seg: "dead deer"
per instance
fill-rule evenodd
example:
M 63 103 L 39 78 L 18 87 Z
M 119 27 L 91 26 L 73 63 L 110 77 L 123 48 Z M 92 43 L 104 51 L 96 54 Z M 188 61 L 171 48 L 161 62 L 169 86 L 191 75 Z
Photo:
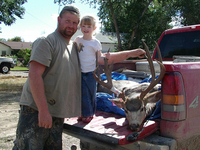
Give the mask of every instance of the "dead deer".
M 132 81 L 122 80 L 116 81 L 112 81 L 111 76 L 112 68 L 113 64 L 109 65 L 108 64 L 107 59 L 104 60 L 104 67 L 105 67 L 104 71 L 107 77 L 107 81 L 106 83 L 100 79 L 99 74 L 97 78 L 97 76 L 94 70 L 94 77 L 99 84 L 105 87 L 114 93 L 119 97 L 115 99 L 110 99 L 117 107 L 122 108 L 124 109 L 126 116 L 127 119 L 129 123 L 129 128 L 133 131 L 139 131 L 143 125 L 145 118 L 152 112 L 155 107 L 156 103 L 161 99 L 161 91 L 158 91 L 158 87 L 156 85 L 161 81 L 164 76 L 165 72 L 165 68 L 163 64 L 162 65 L 162 60 L 159 47 L 158 47 L 157 43 L 156 43 L 158 51 L 159 61 L 156 62 L 160 65 L 160 73 L 159 77 L 155 80 L 155 70 L 153 64 L 152 59 L 150 55 L 149 50 L 146 44 L 142 41 L 145 47 L 146 53 L 146 57 L 148 61 L 150 68 L 152 78 L 151 83 L 137 83 Z M 97 70 L 98 66 L 96 69 Z

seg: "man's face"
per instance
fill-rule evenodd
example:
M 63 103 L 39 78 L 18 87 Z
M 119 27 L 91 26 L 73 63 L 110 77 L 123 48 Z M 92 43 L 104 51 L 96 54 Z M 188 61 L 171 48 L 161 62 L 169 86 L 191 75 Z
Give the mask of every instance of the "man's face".
M 77 25 L 78 27 L 79 20 L 78 16 L 77 16 L 74 14 L 68 13 L 68 12 L 64 14 L 63 15 L 62 17 L 58 17 L 58 27 L 57 29 L 58 31 L 65 39 L 70 40 L 71 38 L 77 30 Z

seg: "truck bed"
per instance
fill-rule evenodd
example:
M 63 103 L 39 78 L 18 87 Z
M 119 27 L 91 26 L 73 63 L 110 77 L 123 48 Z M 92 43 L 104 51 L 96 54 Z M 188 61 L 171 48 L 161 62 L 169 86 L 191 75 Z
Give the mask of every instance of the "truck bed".
M 159 129 L 159 122 L 150 120 L 146 121 L 141 132 L 132 132 L 132 131 L 128 129 L 128 123 L 125 117 L 109 113 L 98 111 L 97 111 L 94 116 L 93 120 L 89 123 L 84 123 L 81 121 L 77 121 L 78 117 L 70 118 L 65 118 L 64 125 L 64 132 L 68 134 L 81 139 L 82 138 L 90 138 L 112 144 L 119 145 L 124 145 L 132 143 L 142 139 L 146 137 Z

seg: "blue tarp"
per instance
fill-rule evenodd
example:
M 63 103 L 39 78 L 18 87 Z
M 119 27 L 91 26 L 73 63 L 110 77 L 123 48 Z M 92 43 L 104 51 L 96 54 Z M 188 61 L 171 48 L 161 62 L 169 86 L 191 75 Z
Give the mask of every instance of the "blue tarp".
M 112 79 L 119 80 L 128 80 L 128 77 L 127 79 L 126 75 L 114 72 L 112 72 L 111 77 Z M 105 74 L 106 73 L 99 75 L 101 76 L 101 80 L 106 80 L 107 78 Z
M 114 97 L 106 93 L 100 93 L 100 92 L 96 94 L 97 110 L 107 112 L 116 114 L 120 115 L 125 116 L 125 114 L 124 110 L 119 108 L 115 105 L 109 100 L 107 99 L 111 99 Z M 150 120 L 156 119 L 161 117 L 161 106 L 160 102 L 161 101 L 157 102 L 155 110 L 152 114 L 153 115 L 147 116 L 146 120 L 147 119 L 151 119 Z M 127 80 L 127 79 L 126 75 L 125 75 L 118 73 L 113 72 L 112 75 L 112 79 L 119 80 Z M 151 77 L 149 78 L 147 78 L 140 82 L 141 83 L 145 82 L 149 82 L 151 81 Z M 102 80 L 107 78 L 106 77 L 104 73 L 103 75 L 101 75 Z M 156 78 L 158 77 L 157 75 Z
M 99 110 L 100 111 L 112 113 L 120 115 L 125 116 L 125 114 L 124 110 L 119 108 L 109 100 L 107 99 L 112 99 L 112 96 L 106 93 L 103 93 L 99 92 L 96 94 L 97 110 Z

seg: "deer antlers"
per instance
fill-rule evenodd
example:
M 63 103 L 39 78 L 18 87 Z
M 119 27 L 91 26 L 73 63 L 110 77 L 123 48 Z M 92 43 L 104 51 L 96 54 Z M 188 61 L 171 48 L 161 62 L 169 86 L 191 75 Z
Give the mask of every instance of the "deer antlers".
M 99 72 L 96 70 L 98 69 L 98 65 L 97 66 L 93 73 L 93 75 L 96 81 L 101 85 L 107 88 L 113 92 L 118 96 L 122 98 L 124 98 L 124 94 L 115 88 L 114 87 L 112 83 L 112 79 L 111 76 L 113 67 L 113 63 L 110 65 L 108 65 L 108 59 L 106 58 L 104 58 L 104 67 L 105 67 L 104 71 L 106 75 L 107 79 L 107 83 L 106 84 L 103 80 L 102 82 Z M 98 58 L 98 53 L 96 53 L 96 61 Z M 97 76 L 95 73 L 97 71 Z M 109 53 L 110 48 L 108 51 Z M 97 63 L 98 64 L 98 60 Z
M 108 59 L 104 58 L 104 67 L 105 67 L 104 71 L 106 75 L 107 79 L 107 83 L 106 84 L 103 80 L 102 82 L 100 75 L 98 73 L 98 78 L 97 75 L 95 73 L 98 68 L 98 65 L 96 68 L 93 73 L 93 75 L 96 81 L 103 86 L 109 89 L 110 90 L 111 90 L 113 86 L 112 81 L 111 75 L 113 67 L 113 63 L 110 65 L 108 65 Z
M 150 85 L 143 91 L 142 91 L 140 95 L 140 99 L 143 100 L 143 99 L 148 92 L 157 84 L 158 84 L 160 80 L 164 77 L 165 72 L 165 68 L 163 64 L 162 65 L 162 60 L 159 47 L 155 41 L 156 44 L 159 58 L 159 61 L 156 62 L 160 65 L 160 74 L 158 78 L 156 80 L 155 77 L 155 70 L 154 68 L 152 59 L 149 52 L 149 48 L 148 47 L 144 41 L 142 41 L 145 47 L 147 58 L 147 59 L 149 63 L 151 73 L 152 77 Z
M 146 53 L 146 57 L 149 63 L 151 73 L 152 77 L 150 85 L 143 91 L 141 92 L 140 96 L 140 100 L 144 100 L 143 99 L 148 92 L 162 79 L 165 73 L 165 68 L 163 64 L 162 63 L 162 58 L 161 56 L 159 47 L 155 41 L 156 44 L 159 58 L 159 61 L 156 62 L 160 65 L 160 74 L 158 78 L 156 80 L 155 77 L 155 71 L 152 59 L 150 55 L 149 49 L 145 42 L 143 41 L 142 41 L 145 47 Z M 105 57 L 104 62 L 104 67 L 105 67 L 104 71 L 107 77 L 107 83 L 101 80 L 99 73 L 97 78 L 97 75 L 95 73 L 98 68 L 98 64 L 93 74 L 93 75 L 96 81 L 103 86 L 107 88 L 113 92 L 118 96 L 124 100 L 125 100 L 125 96 L 123 92 L 121 92 L 113 87 L 111 75 L 113 67 L 113 63 L 110 65 L 108 65 L 108 61 Z

